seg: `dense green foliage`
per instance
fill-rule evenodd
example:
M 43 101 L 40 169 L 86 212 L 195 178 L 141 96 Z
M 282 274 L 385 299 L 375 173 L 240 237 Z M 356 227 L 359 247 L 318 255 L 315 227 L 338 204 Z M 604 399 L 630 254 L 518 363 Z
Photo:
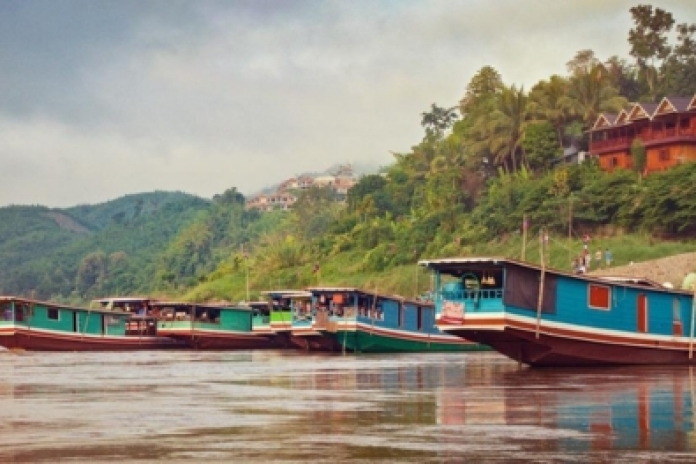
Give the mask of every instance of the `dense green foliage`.
M 0 209 L 0 256 L 4 264 L 0 273 L 0 283 L 3 293 L 19 294 L 61 300 L 78 300 L 110 293 L 150 290 L 155 270 L 152 260 L 179 231 L 182 225 L 192 220 L 197 211 L 209 208 L 209 202 L 190 195 L 179 193 L 155 192 L 128 196 L 100 205 L 60 209 L 13 206 Z

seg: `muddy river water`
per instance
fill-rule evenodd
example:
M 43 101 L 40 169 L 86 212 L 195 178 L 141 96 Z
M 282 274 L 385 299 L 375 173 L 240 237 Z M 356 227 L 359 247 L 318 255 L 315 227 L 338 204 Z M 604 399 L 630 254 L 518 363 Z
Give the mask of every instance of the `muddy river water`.
M 528 369 L 494 353 L 338 356 L 288 351 L 207 352 L 186 351 L 157 351 L 126 353 L 18 353 L 0 352 L 0 462 L 372 462 L 380 460 L 390 462 L 696 462 L 695 404 L 696 372 L 688 367 L 573 369 Z

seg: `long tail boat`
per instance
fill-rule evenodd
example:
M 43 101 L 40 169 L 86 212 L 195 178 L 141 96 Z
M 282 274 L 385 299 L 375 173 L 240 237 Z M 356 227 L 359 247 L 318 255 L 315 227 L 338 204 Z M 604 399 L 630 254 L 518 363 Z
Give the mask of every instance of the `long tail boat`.
M 358 352 L 372 352 L 376 353 L 401 352 L 473 351 L 490 349 L 459 337 L 441 332 L 435 325 L 435 314 L 434 305 L 427 301 L 410 300 L 397 296 L 384 295 L 352 287 L 311 287 L 306 289 L 313 297 L 312 302 L 315 314 L 315 328 L 335 340 L 343 350 Z
M 511 359 L 533 366 L 637 365 L 644 364 L 696 364 L 694 324 L 696 309 L 693 292 L 668 288 L 648 279 L 621 277 L 595 277 L 585 274 L 574 274 L 504 258 L 488 257 L 470 257 L 419 261 L 422 265 L 434 271 L 437 324 L 441 330 L 490 346 Z
M 158 333 L 180 341 L 194 348 L 201 349 L 248 349 L 271 348 L 277 347 L 274 342 L 275 336 L 273 332 L 260 333 L 253 328 L 253 309 L 247 306 L 228 304 L 202 304 L 187 302 L 165 301 L 150 301 L 149 306 L 154 316 L 157 320 Z
M 143 315 L 134 322 L 132 313 L 106 308 L 82 308 L 11 296 L 0 296 L 0 346 L 30 350 L 51 351 L 105 351 L 174 348 L 184 347 L 180 342 L 157 334 L 155 321 Z M 137 325 L 141 330 L 136 330 Z

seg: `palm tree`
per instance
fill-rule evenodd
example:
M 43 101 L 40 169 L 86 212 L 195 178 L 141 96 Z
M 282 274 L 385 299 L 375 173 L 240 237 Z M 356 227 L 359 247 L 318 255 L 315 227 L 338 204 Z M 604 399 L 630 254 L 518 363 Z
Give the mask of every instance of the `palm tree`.
M 554 127 L 558 140 L 559 146 L 563 147 L 563 141 L 564 127 L 572 117 L 572 107 L 571 100 L 568 98 L 569 80 L 555 74 L 547 81 L 541 81 L 530 91 L 529 112 L 538 119 L 548 121 Z
M 525 155 L 521 145 L 528 124 L 530 120 L 529 105 L 529 98 L 522 87 L 518 88 L 514 85 L 510 87 L 503 87 L 497 101 L 497 108 L 491 115 L 487 125 L 489 137 L 488 141 L 491 153 L 495 156 L 495 163 L 503 166 L 506 171 L 510 172 L 508 163 L 511 163 L 513 173 L 518 170 L 518 163 L 526 165 Z
M 581 117 L 584 122 L 585 128 L 589 128 L 595 121 L 600 113 L 607 111 L 618 112 L 627 105 L 628 101 L 623 97 L 619 95 L 617 89 L 611 85 L 608 72 L 602 64 L 597 64 L 585 72 L 577 72 L 570 80 L 569 96 L 570 98 L 570 107 L 577 116 Z

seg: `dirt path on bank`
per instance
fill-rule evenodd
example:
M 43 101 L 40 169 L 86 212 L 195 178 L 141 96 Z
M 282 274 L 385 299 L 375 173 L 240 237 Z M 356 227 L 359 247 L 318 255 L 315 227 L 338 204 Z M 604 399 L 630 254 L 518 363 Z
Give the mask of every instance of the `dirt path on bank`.
M 675 288 L 680 288 L 684 277 L 689 273 L 696 270 L 696 252 L 691 252 L 643 262 L 637 262 L 631 265 L 612 267 L 608 269 L 594 270 L 589 273 L 591 275 L 608 275 L 634 277 L 644 277 L 662 283 L 669 282 L 673 284 Z

